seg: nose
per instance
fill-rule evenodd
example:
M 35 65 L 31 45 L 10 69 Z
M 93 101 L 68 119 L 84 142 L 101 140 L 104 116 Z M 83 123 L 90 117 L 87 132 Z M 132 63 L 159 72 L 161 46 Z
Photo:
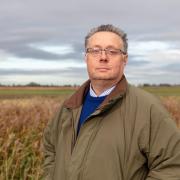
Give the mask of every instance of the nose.
M 100 60 L 106 60 L 107 62 L 107 55 L 105 50 L 103 50 L 102 49 L 101 54 Z

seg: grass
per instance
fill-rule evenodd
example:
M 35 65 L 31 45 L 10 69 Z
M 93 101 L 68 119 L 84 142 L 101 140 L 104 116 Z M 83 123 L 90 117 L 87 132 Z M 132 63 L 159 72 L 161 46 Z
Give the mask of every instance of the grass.
M 31 97 L 33 98 L 21 99 L 5 99 L 0 101 L 0 179 L 5 180 L 37 180 L 42 179 L 42 163 L 43 159 L 42 150 L 41 151 L 42 146 L 41 142 L 43 131 L 48 122 L 52 118 L 63 99 L 63 97 L 59 98 L 53 98 Z
M 46 95 L 56 96 L 59 95 L 66 95 L 71 94 L 76 90 L 72 89 L 64 89 L 54 88 L 56 89 L 42 88 L 31 89 L 26 88 L 26 89 L 21 88 L 17 89 L 18 88 L 12 89 L 14 88 L 11 88 L 7 89 L 0 89 L 0 96 L 15 96 L 19 95 L 23 96 L 28 95 L 41 95 L 39 96 Z
M 13 95 L 11 91 L 6 92 L 6 95 L 4 89 L 0 89 L 0 98 L 1 96 L 0 105 L 0 180 L 42 180 L 42 165 L 43 161 L 42 146 L 42 140 L 43 131 L 48 122 L 52 119 L 56 111 L 64 99 L 71 94 L 74 90 L 67 91 L 64 89 L 21 89 L 13 89 L 14 93 Z M 161 99 L 164 105 L 171 114 L 175 120 L 178 127 L 180 128 L 180 97 L 175 95 L 173 96 L 168 96 L 176 92 L 176 91 L 172 90 L 166 90 L 170 93 L 165 93 L 169 95 L 167 96 L 161 96 Z M 163 91 L 159 89 L 156 94 L 164 92 L 164 89 Z M 54 93 L 58 91 L 58 94 Z
M 50 87 L 16 87 L 2 88 L 1 86 L 0 91 L 0 98 L 9 97 L 15 97 L 19 96 L 20 97 L 25 96 L 23 97 L 32 96 L 52 96 L 67 95 L 72 94 L 75 90 L 75 88 L 59 87 L 54 88 Z M 156 86 L 152 87 L 141 87 L 145 90 L 156 95 L 161 96 L 180 96 L 180 86 L 162 87 Z
M 180 96 L 180 86 L 163 87 L 157 87 L 159 86 L 155 87 L 155 86 L 153 87 L 143 87 L 143 89 L 156 95 L 161 96 Z
M 176 123 L 179 129 L 180 127 L 180 97 L 178 96 L 179 97 L 175 96 L 170 96 L 166 97 L 168 96 L 164 97 L 166 96 L 162 97 L 161 95 L 161 98 L 162 102 L 165 107 L 169 112 L 172 116 Z

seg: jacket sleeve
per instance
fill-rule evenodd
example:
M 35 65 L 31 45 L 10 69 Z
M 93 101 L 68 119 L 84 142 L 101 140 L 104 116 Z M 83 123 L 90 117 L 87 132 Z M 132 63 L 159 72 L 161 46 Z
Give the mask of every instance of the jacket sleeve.
M 157 180 L 155 179 L 164 180 L 180 180 L 180 130 L 178 129 L 173 121 L 164 109 L 158 106 L 152 106 L 151 111 L 150 129 L 149 132 L 149 150 L 147 158 L 148 158 L 148 163 L 149 173 L 146 180 Z
M 43 138 L 43 152 L 44 158 L 43 169 L 44 173 L 43 175 L 43 179 L 48 180 L 52 180 L 53 178 L 53 174 L 55 161 L 56 155 L 56 149 L 58 133 L 59 123 L 60 125 L 59 119 L 60 115 L 61 107 L 60 110 L 57 112 L 55 117 L 51 120 L 47 126 L 44 131 Z

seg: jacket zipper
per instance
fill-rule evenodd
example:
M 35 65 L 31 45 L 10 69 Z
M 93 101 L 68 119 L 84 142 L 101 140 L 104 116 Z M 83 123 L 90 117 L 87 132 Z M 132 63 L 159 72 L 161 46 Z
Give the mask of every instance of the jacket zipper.
M 98 131 L 98 128 L 100 124 L 101 120 L 103 117 L 99 117 L 99 118 L 96 123 L 93 131 L 91 135 L 86 149 L 85 152 L 81 165 L 81 167 L 83 167 L 81 172 L 80 173 L 79 178 L 80 176 L 79 180 L 83 180 L 84 168 L 83 164 L 84 164 L 87 158 L 87 155 L 89 151 L 90 145 L 91 147 L 92 142 Z
M 103 112 L 102 110 L 98 109 L 95 112 L 89 116 L 85 121 L 84 124 L 82 124 L 81 128 L 80 128 L 78 136 L 77 135 L 76 130 L 74 117 L 73 120 L 73 124 L 72 122 L 73 130 L 73 139 L 71 153 L 72 156 L 73 152 L 75 149 L 78 143 L 79 137 L 81 134 L 82 129 L 85 123 L 93 117 L 97 116 Z M 85 163 L 88 152 L 91 144 L 96 134 L 97 134 L 98 128 L 102 119 L 103 119 L 103 116 L 99 117 L 98 118 L 98 119 L 94 127 L 94 129 L 91 135 L 86 149 L 85 152 L 82 162 L 80 166 L 83 167 L 84 162 Z M 84 168 L 82 168 L 82 170 L 79 175 L 79 180 L 83 180 L 83 176 Z
M 71 156 L 73 152 L 76 147 L 76 145 L 78 142 L 78 140 L 82 130 L 81 129 L 83 128 L 84 124 L 82 124 L 80 129 L 79 132 L 78 137 L 77 134 L 76 130 L 77 132 L 77 130 L 75 126 L 75 123 L 73 118 L 73 138 L 71 152 Z M 90 119 L 89 118 L 89 116 L 85 121 L 86 124 L 86 120 Z
M 71 155 L 72 155 L 74 148 L 75 150 L 76 145 L 78 142 L 79 137 L 81 133 L 83 127 L 85 123 L 93 117 L 99 115 L 100 113 L 100 111 L 96 112 L 96 110 L 94 113 L 87 117 L 83 124 L 82 124 L 80 129 L 79 132 L 78 137 L 77 134 L 77 130 L 75 126 L 75 122 L 74 117 L 72 121 L 73 133 L 73 140 L 71 144 Z

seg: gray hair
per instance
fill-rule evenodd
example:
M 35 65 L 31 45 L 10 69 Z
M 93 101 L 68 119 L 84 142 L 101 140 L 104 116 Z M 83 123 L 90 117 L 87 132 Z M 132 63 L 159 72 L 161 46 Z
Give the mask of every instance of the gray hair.
M 127 35 L 124 31 L 119 28 L 114 26 L 110 24 L 106 24 L 108 25 L 101 25 L 90 30 L 90 31 L 85 38 L 85 48 L 87 47 L 88 41 L 91 36 L 98 32 L 112 32 L 116 34 L 122 39 L 124 48 L 124 52 L 127 53 L 128 46 L 128 42 Z

